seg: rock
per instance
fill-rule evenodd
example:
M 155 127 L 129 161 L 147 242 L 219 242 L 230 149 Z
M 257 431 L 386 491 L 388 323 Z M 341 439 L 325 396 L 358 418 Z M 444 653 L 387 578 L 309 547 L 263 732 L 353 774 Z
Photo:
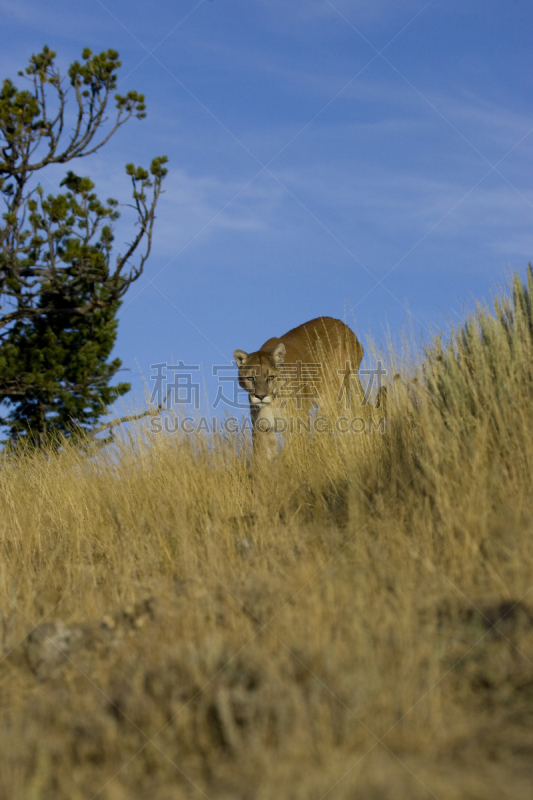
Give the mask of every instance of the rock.
M 78 631 L 68 628 L 62 621 L 43 623 L 37 626 L 28 636 L 25 643 L 25 652 L 28 664 L 39 680 L 45 679 L 53 670 L 67 659 L 73 642 L 78 638 Z

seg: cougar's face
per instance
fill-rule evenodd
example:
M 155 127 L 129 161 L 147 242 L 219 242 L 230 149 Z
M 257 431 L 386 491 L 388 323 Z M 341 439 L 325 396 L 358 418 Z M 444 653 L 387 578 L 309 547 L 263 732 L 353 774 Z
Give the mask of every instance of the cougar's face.
M 280 374 L 278 368 L 285 354 L 285 348 L 281 343 L 271 353 L 261 352 L 248 354 L 240 350 L 234 351 L 234 357 L 239 367 L 239 384 L 249 395 L 250 403 L 259 408 L 267 406 L 272 403 L 275 398 L 278 388 Z

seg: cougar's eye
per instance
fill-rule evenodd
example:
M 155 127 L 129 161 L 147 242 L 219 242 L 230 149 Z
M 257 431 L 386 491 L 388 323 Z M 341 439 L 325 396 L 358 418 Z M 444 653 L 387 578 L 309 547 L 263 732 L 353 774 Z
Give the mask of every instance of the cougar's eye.
M 255 381 L 255 377 L 253 376 L 247 376 L 247 380 L 252 381 L 250 382 L 254 382 Z

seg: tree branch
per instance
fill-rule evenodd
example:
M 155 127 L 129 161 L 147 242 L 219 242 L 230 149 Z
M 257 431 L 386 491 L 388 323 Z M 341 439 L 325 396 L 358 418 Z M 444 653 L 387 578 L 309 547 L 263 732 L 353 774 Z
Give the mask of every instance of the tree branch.
M 107 423 L 105 423 L 97 428 L 88 432 L 92 436 L 94 436 L 102 431 L 111 429 L 119 425 L 138 420 L 148 416 L 153 417 L 158 415 L 161 411 L 171 391 L 170 388 L 160 405 L 153 409 L 149 409 L 137 415 L 130 415 L 115 419 Z

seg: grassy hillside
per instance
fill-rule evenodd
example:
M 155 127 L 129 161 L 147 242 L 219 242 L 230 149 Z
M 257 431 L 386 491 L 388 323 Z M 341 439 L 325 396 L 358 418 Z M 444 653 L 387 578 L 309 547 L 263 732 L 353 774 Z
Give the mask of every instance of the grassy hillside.
M 295 435 L 269 470 L 250 476 L 246 446 L 236 434 L 211 442 L 201 435 L 159 436 L 140 424 L 113 455 L 98 451 L 90 457 L 69 446 L 63 452 L 3 457 L 0 473 L 0 797 L 4 800 L 169 800 L 204 797 L 213 800 L 310 800 L 519 799 L 531 797 L 533 770 L 533 277 L 524 288 L 517 278 L 512 293 L 459 327 L 446 347 L 436 339 L 413 367 L 391 362 L 387 426 L 375 432 Z

